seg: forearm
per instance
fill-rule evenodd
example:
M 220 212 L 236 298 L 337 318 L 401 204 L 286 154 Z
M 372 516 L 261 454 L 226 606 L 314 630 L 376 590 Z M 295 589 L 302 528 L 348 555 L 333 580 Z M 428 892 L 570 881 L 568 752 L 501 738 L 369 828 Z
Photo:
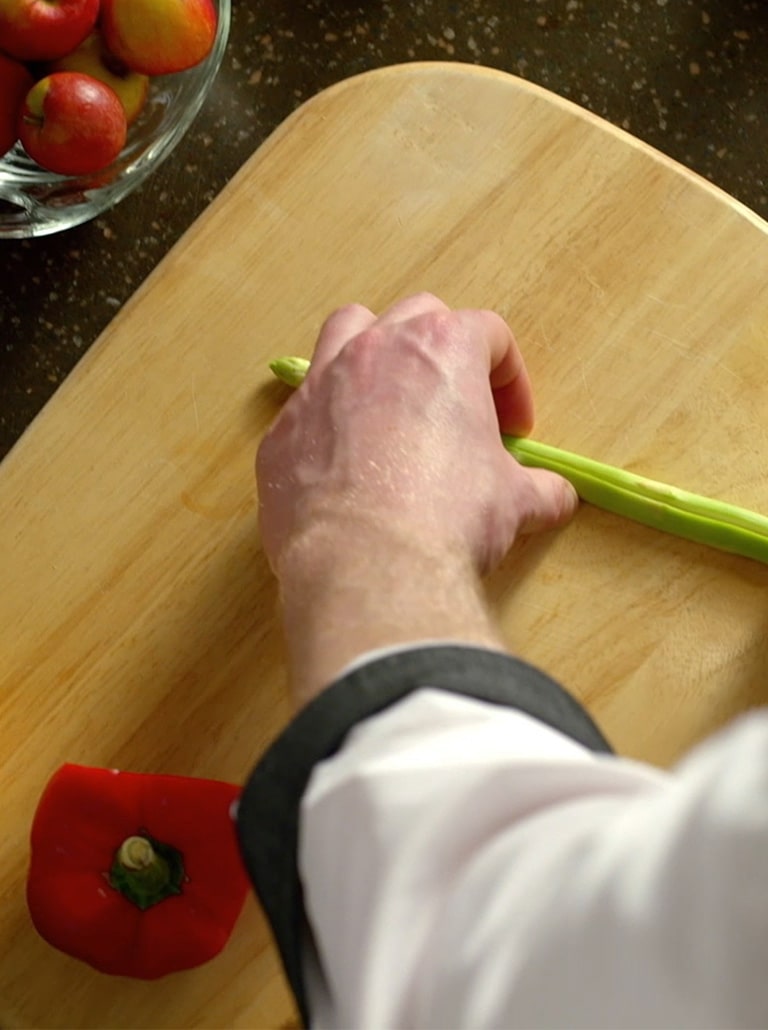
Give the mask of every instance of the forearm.
M 284 625 L 293 692 L 299 706 L 310 700 L 361 654 L 380 648 L 430 640 L 471 643 L 497 649 L 504 647 L 486 604 L 481 583 L 467 556 L 458 548 L 437 548 L 425 533 L 418 538 L 394 524 L 381 525 L 353 515 L 342 519 L 320 520 L 295 541 L 281 563 L 279 574 Z

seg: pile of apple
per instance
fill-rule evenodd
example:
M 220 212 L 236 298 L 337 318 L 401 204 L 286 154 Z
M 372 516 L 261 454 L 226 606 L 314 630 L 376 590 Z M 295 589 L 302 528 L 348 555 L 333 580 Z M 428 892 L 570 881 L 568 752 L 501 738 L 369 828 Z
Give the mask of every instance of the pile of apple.
M 0 0 L 0 157 L 20 141 L 29 156 L 46 170 L 67 175 L 82 175 L 97 172 L 111 164 L 125 145 L 128 129 L 145 105 L 152 77 L 185 71 L 204 60 L 213 47 L 217 26 L 217 10 L 212 0 Z

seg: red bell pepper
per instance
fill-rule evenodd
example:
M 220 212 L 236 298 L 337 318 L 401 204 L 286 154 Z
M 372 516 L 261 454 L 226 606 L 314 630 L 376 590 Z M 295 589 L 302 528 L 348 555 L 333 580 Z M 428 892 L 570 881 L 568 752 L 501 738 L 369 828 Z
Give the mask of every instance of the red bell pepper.
M 31 857 L 27 885 L 27 901 L 34 927 L 51 945 L 109 974 L 151 979 L 204 963 L 218 954 L 227 942 L 250 888 L 238 845 L 231 811 L 241 788 L 223 782 L 177 776 L 133 773 L 65 764 L 52 776 L 40 800 L 31 829 Z

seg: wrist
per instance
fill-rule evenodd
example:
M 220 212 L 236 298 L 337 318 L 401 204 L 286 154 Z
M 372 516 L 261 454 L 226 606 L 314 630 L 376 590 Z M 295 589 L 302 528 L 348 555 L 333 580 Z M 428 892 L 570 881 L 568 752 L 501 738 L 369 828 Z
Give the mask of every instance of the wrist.
M 391 520 L 384 522 L 356 512 L 341 517 L 319 518 L 285 548 L 276 564 L 293 690 L 299 703 L 304 703 L 332 681 L 341 670 L 367 651 L 436 639 L 505 648 L 489 614 L 478 575 L 469 556 L 460 549 L 436 542 L 428 533 L 418 533 Z

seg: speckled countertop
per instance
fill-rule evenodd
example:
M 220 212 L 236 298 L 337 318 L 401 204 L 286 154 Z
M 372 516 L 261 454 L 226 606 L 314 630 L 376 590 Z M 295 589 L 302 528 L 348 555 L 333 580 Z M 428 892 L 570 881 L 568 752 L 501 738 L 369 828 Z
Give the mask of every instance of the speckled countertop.
M 0 242 L 0 458 L 6 453 L 114 315 L 185 230 L 265 138 L 297 106 L 331 83 L 368 69 L 412 60 L 455 60 L 499 68 L 531 80 L 612 121 L 718 184 L 764 217 L 768 217 L 768 2 L 762 0 L 416 0 L 410 3 L 381 0 L 235 0 L 229 46 L 214 89 L 188 136 L 148 183 L 113 210 L 90 223 L 58 235 L 34 240 Z

